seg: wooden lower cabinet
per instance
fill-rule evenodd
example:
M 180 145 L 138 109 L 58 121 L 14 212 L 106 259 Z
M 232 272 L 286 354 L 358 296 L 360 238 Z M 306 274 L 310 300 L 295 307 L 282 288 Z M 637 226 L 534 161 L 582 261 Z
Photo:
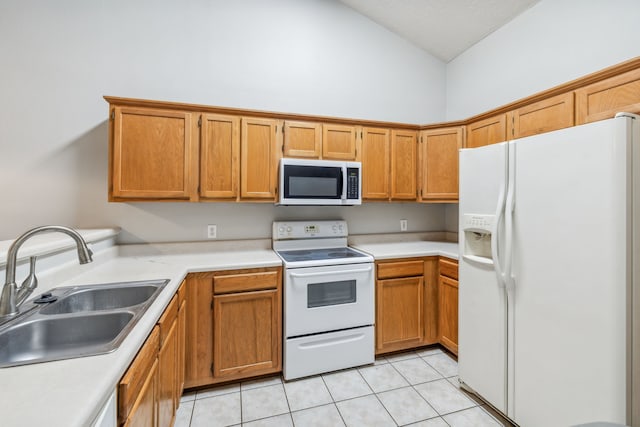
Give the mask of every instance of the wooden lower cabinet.
M 186 332 L 186 360 L 185 387 L 189 388 L 260 375 L 279 372 L 282 368 L 282 271 L 280 267 L 269 268 L 234 270 L 190 274 L 187 279 L 187 303 L 189 307 Z
M 439 340 L 442 345 L 452 352 L 457 355 L 458 351 L 458 318 L 459 314 L 458 309 L 458 263 L 447 259 L 441 259 L 440 264 L 439 287 Z
M 157 398 L 158 366 L 157 357 L 160 339 L 160 327 L 156 326 L 148 337 L 127 371 L 118 384 L 118 424 L 130 426 L 157 426 Z
M 184 342 L 182 329 L 187 325 L 179 319 L 186 317 L 185 282 L 181 286 L 126 372 L 118 385 L 118 424 L 128 426 L 161 427 L 173 425 L 183 388 L 184 368 Z
M 159 321 L 161 341 L 158 356 L 158 427 L 169 427 L 173 425 L 176 409 L 176 403 L 179 398 L 177 394 L 177 374 L 178 338 L 178 327 L 177 323 L 178 313 L 178 303 L 176 295 Z
M 458 308 L 457 285 L 457 262 L 446 258 L 432 257 L 423 257 L 387 260 L 376 262 L 376 340 L 375 353 L 379 354 L 419 347 L 425 345 L 440 343 L 457 355 Z
M 423 276 L 378 280 L 376 287 L 377 306 L 376 311 L 376 350 L 380 352 L 398 350 L 412 347 L 422 344 L 424 330 L 423 293 Z
M 137 399 L 124 423 L 124 427 L 144 427 L 157 426 L 157 408 L 158 368 L 158 361 L 155 359 L 146 377 Z
M 281 338 L 280 327 L 280 305 L 278 301 L 280 293 L 277 289 L 251 292 L 243 292 L 214 296 L 214 377 L 229 378 L 245 377 L 249 375 L 258 375 L 275 371 L 280 369 L 280 356 L 279 351 Z

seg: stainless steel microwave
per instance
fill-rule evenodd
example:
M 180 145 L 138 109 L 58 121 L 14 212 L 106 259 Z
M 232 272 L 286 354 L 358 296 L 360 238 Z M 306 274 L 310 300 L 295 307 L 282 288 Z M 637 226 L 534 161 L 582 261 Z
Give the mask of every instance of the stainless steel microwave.
M 279 181 L 279 205 L 361 205 L 361 162 L 350 162 L 318 160 L 284 158 L 280 159 Z

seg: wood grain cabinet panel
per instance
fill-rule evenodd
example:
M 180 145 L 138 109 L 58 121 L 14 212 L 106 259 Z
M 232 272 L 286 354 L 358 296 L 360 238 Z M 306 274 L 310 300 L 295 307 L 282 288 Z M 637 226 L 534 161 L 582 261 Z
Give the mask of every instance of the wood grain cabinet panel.
M 180 397 L 183 393 L 185 380 L 185 364 L 186 362 L 185 355 L 187 307 L 186 296 L 186 284 L 184 281 L 180 288 L 179 297 L 180 306 L 178 311 L 177 328 L 177 332 L 178 336 L 177 341 L 178 346 L 177 351 L 176 376 L 177 380 L 176 385 L 176 411 L 180 402 Z
M 110 149 L 110 200 L 125 199 L 189 199 L 193 192 L 193 180 L 198 178 L 193 173 L 191 162 L 195 155 L 191 134 L 191 113 L 178 111 L 167 111 L 143 108 L 113 107 L 112 145 Z
M 235 199 L 238 195 L 240 141 L 240 118 L 232 116 L 204 114 L 201 116 L 200 157 L 200 197 L 211 199 Z
M 396 130 L 392 130 L 391 135 L 391 200 L 415 200 L 417 195 L 416 188 L 417 147 L 417 133 L 413 131 Z
M 458 200 L 459 194 L 458 172 L 459 168 L 459 151 L 462 147 L 464 129 L 459 127 L 423 131 L 421 134 L 419 171 L 420 185 L 420 201 L 430 202 L 454 202 Z
M 362 128 L 362 151 L 361 155 L 362 167 L 362 198 L 369 200 L 387 200 L 389 197 L 390 151 L 390 133 L 388 129 L 372 128 Z
M 264 119 L 242 118 L 241 143 L 241 199 L 251 199 L 267 201 L 275 201 L 277 188 L 278 166 L 282 150 L 282 126 L 278 120 Z
M 167 331 L 158 353 L 158 427 L 169 427 L 173 425 L 179 396 L 176 396 L 178 379 L 176 369 L 178 353 L 178 338 L 177 311 L 176 309 L 173 319 L 167 319 Z
M 139 402 L 141 398 L 146 402 L 149 398 L 156 402 L 156 388 L 157 356 L 160 343 L 160 331 L 158 326 L 155 326 L 151 333 L 132 362 L 127 371 L 123 376 L 118 385 L 118 417 L 120 425 L 126 422 L 136 407 L 144 406 L 144 409 L 140 408 L 141 413 L 135 416 L 136 419 L 152 419 L 154 423 L 148 425 L 155 425 L 156 421 L 155 408 L 155 402 L 153 408 L 153 417 L 146 416 L 150 411 L 148 404 Z
M 327 124 L 323 124 L 322 151 L 322 158 L 328 160 L 341 160 L 356 161 L 356 130 L 354 126 Z
M 458 261 L 446 258 L 440 258 L 439 263 L 439 278 L 438 283 L 439 305 L 438 309 L 439 313 L 439 342 L 457 356 L 458 350 Z
M 281 367 L 280 357 L 281 347 L 281 319 L 279 297 L 281 293 L 277 290 L 247 292 L 214 296 L 215 329 L 214 334 L 214 376 L 221 378 L 236 378 L 244 376 L 265 374 L 279 371 Z
M 184 387 L 190 388 L 214 383 L 212 364 L 213 360 L 213 313 L 212 309 L 213 299 L 213 276 L 209 273 L 194 273 L 188 275 L 186 281 L 186 301 L 188 308 L 186 315 L 185 354 L 185 374 Z
M 154 358 L 152 366 L 149 370 L 138 396 L 128 416 L 124 422 L 124 427 L 154 427 L 158 426 L 157 411 L 157 397 L 158 375 L 158 361 Z
M 305 158 L 319 159 L 321 155 L 322 139 L 322 124 L 318 123 L 293 121 L 284 121 L 284 157 Z
M 471 123 L 466 127 L 466 148 L 474 148 L 506 141 L 507 137 L 506 124 L 506 114 L 501 114 L 496 116 Z
M 410 348 L 422 344 L 424 335 L 423 286 L 423 276 L 415 277 L 378 280 L 376 287 L 376 352 L 380 353 Z
M 574 96 L 573 92 L 569 92 L 540 101 L 526 106 L 513 111 L 509 114 L 512 130 L 509 134 L 514 138 L 519 138 L 570 127 L 574 125 Z
M 636 69 L 580 88 L 575 91 L 576 99 L 576 124 L 578 125 L 614 117 L 616 113 L 621 112 L 640 113 L 640 69 Z

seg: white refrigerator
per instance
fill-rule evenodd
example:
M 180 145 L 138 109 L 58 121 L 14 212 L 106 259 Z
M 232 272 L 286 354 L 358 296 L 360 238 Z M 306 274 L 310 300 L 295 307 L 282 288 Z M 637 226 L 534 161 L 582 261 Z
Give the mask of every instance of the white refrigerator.
M 475 149 L 462 149 L 460 155 L 459 356 L 459 378 L 462 386 L 477 394 L 521 427 L 562 427 L 600 421 L 640 427 L 640 116 L 622 113 L 615 118 Z

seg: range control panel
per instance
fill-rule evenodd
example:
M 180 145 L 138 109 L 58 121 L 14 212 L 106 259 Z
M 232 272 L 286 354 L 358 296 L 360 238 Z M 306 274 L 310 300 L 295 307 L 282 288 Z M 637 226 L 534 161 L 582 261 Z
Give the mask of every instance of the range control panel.
M 341 237 L 348 237 L 348 229 L 346 221 L 338 220 L 333 221 L 305 221 L 273 222 L 272 236 L 273 240 L 298 239 L 318 238 Z

